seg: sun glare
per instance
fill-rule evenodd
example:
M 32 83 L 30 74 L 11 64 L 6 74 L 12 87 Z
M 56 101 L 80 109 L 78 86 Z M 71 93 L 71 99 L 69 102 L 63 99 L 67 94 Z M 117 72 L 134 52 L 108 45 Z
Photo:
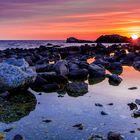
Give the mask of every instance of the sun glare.
M 131 36 L 133 40 L 136 40 L 140 37 L 136 34 L 134 34 Z

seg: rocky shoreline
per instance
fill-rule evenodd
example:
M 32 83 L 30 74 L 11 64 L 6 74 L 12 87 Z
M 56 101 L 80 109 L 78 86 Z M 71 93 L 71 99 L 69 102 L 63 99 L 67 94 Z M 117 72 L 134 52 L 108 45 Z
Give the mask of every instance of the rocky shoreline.
M 119 76 L 123 71 L 123 66 L 131 66 L 136 70 L 140 71 L 140 47 L 131 44 L 121 45 L 114 45 L 107 47 L 99 43 L 96 45 L 89 45 L 87 44 L 79 46 L 74 46 L 64 47 L 58 46 L 51 44 L 37 48 L 31 49 L 7 49 L 0 52 L 0 98 L 6 98 L 10 96 L 14 93 L 18 94 L 23 93 L 23 91 L 27 92 L 28 88 L 30 88 L 35 91 L 48 93 L 53 92 L 57 92 L 61 97 L 67 92 L 69 96 L 75 97 L 82 96 L 88 92 L 88 84 L 84 81 L 88 80 L 88 83 L 92 85 L 101 82 L 107 78 L 110 85 L 117 86 L 121 83 L 123 79 Z M 140 111 L 138 108 L 139 104 L 139 100 L 136 100 L 136 103 L 130 103 L 129 106 L 131 110 L 134 110 L 133 117 L 140 117 Z M 108 137 L 109 140 L 117 140 L 121 139 L 120 134 L 116 133 L 110 132 Z M 91 58 L 91 62 L 87 61 Z M 133 88 L 129 90 L 134 90 Z M 116 139 L 114 137 L 115 134 Z

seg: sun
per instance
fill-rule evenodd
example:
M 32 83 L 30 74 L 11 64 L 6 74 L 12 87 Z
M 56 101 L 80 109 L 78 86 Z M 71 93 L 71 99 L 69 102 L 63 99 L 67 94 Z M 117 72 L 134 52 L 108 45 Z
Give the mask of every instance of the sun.
M 136 34 L 135 34 L 131 35 L 131 36 L 133 40 L 136 40 L 140 37 Z

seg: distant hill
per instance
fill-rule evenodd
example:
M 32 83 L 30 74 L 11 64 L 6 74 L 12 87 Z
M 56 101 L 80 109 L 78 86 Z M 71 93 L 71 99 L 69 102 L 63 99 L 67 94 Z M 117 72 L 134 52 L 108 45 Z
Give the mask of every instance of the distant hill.
M 127 37 L 116 34 L 111 34 L 113 35 L 103 35 L 98 38 L 97 38 L 95 42 L 98 43 L 130 43 L 131 41 L 131 39 Z
M 74 37 L 69 37 L 71 38 L 67 38 L 66 43 L 94 43 L 94 41 L 85 40 L 81 40 Z

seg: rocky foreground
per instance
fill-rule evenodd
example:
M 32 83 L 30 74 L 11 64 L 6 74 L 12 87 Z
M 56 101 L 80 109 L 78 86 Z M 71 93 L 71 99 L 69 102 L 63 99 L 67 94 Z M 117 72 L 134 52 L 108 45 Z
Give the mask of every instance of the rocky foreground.
M 6 98 L 14 93 L 23 93 L 23 91 L 27 91 L 29 87 L 33 90 L 40 92 L 58 92 L 61 97 L 66 91 L 69 96 L 73 96 L 76 97 L 84 95 L 88 92 L 88 85 L 84 80 L 88 80 L 89 84 L 95 84 L 100 82 L 107 78 L 110 85 L 115 86 L 119 85 L 123 79 L 119 76 L 123 71 L 123 66 L 131 66 L 140 72 L 140 46 L 128 45 L 114 45 L 107 47 L 101 44 L 93 45 L 83 45 L 79 47 L 72 46 L 68 47 L 64 47 L 48 44 L 48 45 L 33 49 L 8 49 L 0 52 L 0 98 Z M 138 99 L 135 103 L 130 103 L 129 106 L 131 110 L 134 110 L 133 117 L 140 117 L 140 110 L 138 109 L 139 101 Z M 110 132 L 108 135 L 108 140 L 118 140 L 122 139 L 122 135 L 115 132 Z M 104 139 L 97 136 L 92 136 L 92 139 L 97 138 Z M 106 115 L 104 111 L 101 115 Z

